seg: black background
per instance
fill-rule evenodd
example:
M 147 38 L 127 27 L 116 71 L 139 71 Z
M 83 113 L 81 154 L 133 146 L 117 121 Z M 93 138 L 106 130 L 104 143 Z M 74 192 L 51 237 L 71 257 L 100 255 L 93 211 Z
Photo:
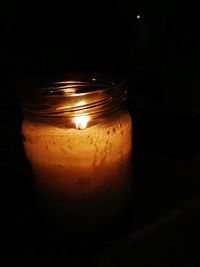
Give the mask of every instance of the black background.
M 161 99 L 166 105 L 167 110 L 175 109 L 182 112 L 188 109 L 193 112 L 199 106 L 199 62 L 200 58 L 199 47 L 198 8 L 191 4 L 166 1 L 125 1 L 80 1 L 51 2 L 47 1 L 8 1 L 1 6 L 1 45 L 0 56 L 2 105 L 5 105 L 5 101 L 12 103 L 16 101 L 11 99 L 15 92 L 16 83 L 6 90 L 8 83 L 14 81 L 21 87 L 24 82 L 24 75 L 50 75 L 73 72 L 105 72 L 125 75 L 127 80 L 131 79 L 132 90 L 136 90 L 154 99 Z M 141 19 L 136 19 L 139 14 Z
M 31 215 L 27 215 L 34 205 L 34 200 L 28 164 L 21 145 L 20 124 L 23 116 L 19 106 L 21 92 L 30 87 L 35 77 L 42 76 L 81 72 L 93 73 L 100 72 L 117 74 L 123 77 L 129 87 L 129 97 L 127 103 L 134 122 L 134 162 L 135 178 L 134 211 L 137 228 L 152 219 L 161 215 L 191 198 L 199 194 L 199 184 L 200 144 L 199 139 L 200 93 L 200 55 L 199 51 L 200 39 L 198 8 L 190 3 L 186 3 L 175 1 L 118 1 L 95 1 L 91 2 L 81 1 L 50 2 L 46 1 L 8 1 L 1 6 L 0 59 L 1 92 L 0 102 L 1 116 L 0 148 L 1 158 L 1 182 L 2 248 L 6 248 L 3 259 L 3 266 L 39 266 L 39 262 L 46 266 L 56 266 L 51 261 L 52 257 L 55 262 L 58 254 L 64 261 L 65 247 L 69 248 L 69 244 L 62 248 L 62 257 L 54 247 L 49 247 L 51 254 L 50 260 L 43 236 L 39 238 L 41 229 L 26 223 L 26 217 L 29 223 L 32 219 Z M 45 251 L 45 260 L 39 250 Z M 21 221 L 23 222 L 21 227 L 15 225 Z M 25 213 L 25 219 L 20 220 Z M 146 252 L 144 247 L 144 256 Z
M 20 75 L 35 74 L 39 75 L 50 74 L 56 74 L 72 72 L 111 72 L 133 76 L 140 82 L 147 83 L 142 86 L 147 94 L 154 97 L 162 96 L 176 99 L 177 103 L 187 106 L 197 105 L 199 72 L 199 50 L 198 9 L 190 4 L 166 1 L 149 1 L 121 1 L 96 1 L 92 2 L 84 1 L 67 1 L 63 2 L 59 1 L 51 3 L 47 1 L 8 1 L 1 7 L 1 65 L 2 85 L 6 84 L 9 79 Z M 172 83 L 176 83 L 175 87 L 170 88 Z M 141 76 L 138 79 L 138 71 Z M 132 85 L 137 89 L 136 84 Z M 138 14 L 141 18 L 137 19 Z M 160 86 L 162 81 L 164 85 Z
M 11 1 L 4 4 L 1 9 L 1 48 L 1 70 L 8 74 L 23 73 L 36 73 L 40 74 L 79 71 L 104 71 L 125 73 L 132 70 L 135 65 L 149 66 L 165 75 L 174 76 L 179 79 L 184 77 L 191 78 L 197 77 L 199 62 L 199 55 L 198 50 L 199 46 L 198 13 L 196 7 L 188 4 L 166 1 L 161 3 L 154 1 L 149 2 L 139 1 L 119 1 L 108 1 L 82 2 L 75 1 L 55 2 L 51 3 L 47 1 Z M 139 13 L 142 19 L 136 19 Z

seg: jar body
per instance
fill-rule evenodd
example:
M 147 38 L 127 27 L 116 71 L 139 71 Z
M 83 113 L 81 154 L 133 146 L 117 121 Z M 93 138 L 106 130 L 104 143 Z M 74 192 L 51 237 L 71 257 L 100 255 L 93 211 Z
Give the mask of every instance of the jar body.
M 114 221 L 122 213 L 131 190 L 131 163 L 132 141 L 132 124 L 131 117 L 127 109 L 123 107 L 114 112 L 104 114 L 91 125 L 82 130 L 73 127 L 69 127 L 64 121 L 60 122 L 59 119 L 52 121 L 51 118 L 42 119 L 32 119 L 25 115 L 22 125 L 22 133 L 25 137 L 23 143 L 26 154 L 30 162 L 33 173 L 35 187 L 40 207 L 50 220 L 55 224 L 69 232 L 85 232 L 96 230 Z

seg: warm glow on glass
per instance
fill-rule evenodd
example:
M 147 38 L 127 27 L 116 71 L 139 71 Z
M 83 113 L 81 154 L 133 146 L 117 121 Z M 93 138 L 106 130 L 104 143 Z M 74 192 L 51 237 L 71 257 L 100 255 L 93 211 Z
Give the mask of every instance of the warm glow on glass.
M 66 93 L 75 93 L 76 92 L 75 88 L 69 88 L 62 90 Z
M 79 102 L 74 106 L 78 106 L 76 107 L 81 106 L 82 106 L 86 104 L 86 102 L 85 101 L 81 101 Z
M 67 106 L 57 107 L 56 110 L 62 110 L 67 108 L 71 108 L 74 106 L 70 105 L 65 105 Z M 78 103 L 74 105 L 76 107 L 85 105 L 87 103 L 85 101 L 82 101 L 78 102 Z
M 80 130 L 81 129 L 85 129 L 87 126 L 87 124 L 89 120 L 89 116 L 87 115 L 79 115 L 81 116 L 74 117 L 74 121 L 76 128 Z

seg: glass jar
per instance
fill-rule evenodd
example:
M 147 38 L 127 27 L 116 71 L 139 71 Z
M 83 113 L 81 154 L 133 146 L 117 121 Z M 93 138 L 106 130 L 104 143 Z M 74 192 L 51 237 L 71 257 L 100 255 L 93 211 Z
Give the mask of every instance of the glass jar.
M 45 87 L 30 91 L 23 100 L 21 104 L 24 116 L 22 125 L 23 143 L 26 154 L 32 168 L 36 191 L 42 212 L 48 216 L 49 220 L 63 229 L 70 232 L 94 231 L 115 221 L 122 213 L 131 191 L 131 171 L 132 135 L 132 123 L 130 114 L 124 104 L 126 97 L 126 91 L 115 81 L 94 76 L 79 76 L 72 79 L 67 76 L 62 80 L 52 83 Z

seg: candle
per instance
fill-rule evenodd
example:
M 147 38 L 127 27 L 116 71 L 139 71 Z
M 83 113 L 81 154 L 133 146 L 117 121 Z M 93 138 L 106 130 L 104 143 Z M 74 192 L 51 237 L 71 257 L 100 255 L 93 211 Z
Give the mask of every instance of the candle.
M 73 98 L 73 105 L 69 104 L 71 100 L 54 109 L 61 111 L 70 107 L 73 111 L 73 116 L 64 115 L 60 118 L 53 119 L 51 118 L 30 119 L 30 116 L 25 116 L 22 126 L 22 132 L 25 137 L 24 144 L 24 149 L 32 167 L 36 189 L 40 201 L 40 205 L 44 211 L 52 220 L 70 231 L 77 230 L 90 230 L 95 229 L 114 220 L 123 208 L 130 193 L 131 183 L 130 169 L 131 163 L 132 137 L 132 131 L 131 118 L 128 111 L 124 107 L 115 110 L 115 112 L 110 112 L 105 115 L 105 111 L 98 116 L 94 116 L 87 107 L 88 103 L 91 104 L 91 100 L 85 92 L 81 96 L 82 100 L 76 102 Z M 75 98 L 80 95 L 76 92 Z M 97 94 L 96 90 L 93 94 Z

